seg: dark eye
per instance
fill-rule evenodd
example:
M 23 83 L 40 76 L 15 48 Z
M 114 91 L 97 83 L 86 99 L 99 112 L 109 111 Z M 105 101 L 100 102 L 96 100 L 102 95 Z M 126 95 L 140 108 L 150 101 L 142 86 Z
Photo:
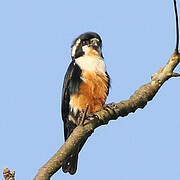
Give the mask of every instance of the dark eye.
M 84 45 L 88 45 L 89 44 L 89 40 L 86 40 L 82 41 L 82 43 L 83 47 Z
M 86 45 L 86 41 L 82 41 L 82 45 Z

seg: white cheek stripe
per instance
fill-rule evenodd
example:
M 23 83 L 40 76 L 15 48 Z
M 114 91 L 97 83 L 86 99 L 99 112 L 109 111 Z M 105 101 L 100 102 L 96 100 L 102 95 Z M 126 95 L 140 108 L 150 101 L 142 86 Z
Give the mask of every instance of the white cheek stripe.
M 75 56 L 75 52 L 77 48 L 80 43 L 81 40 L 79 38 L 73 46 L 72 49 L 72 54 L 71 52 L 73 58 Z

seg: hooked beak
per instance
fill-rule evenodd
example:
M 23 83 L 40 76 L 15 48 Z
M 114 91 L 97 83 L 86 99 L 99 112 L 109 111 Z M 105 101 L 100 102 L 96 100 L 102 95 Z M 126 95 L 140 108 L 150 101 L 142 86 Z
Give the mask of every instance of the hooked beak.
M 90 44 L 91 47 L 94 47 L 92 48 L 100 52 L 100 42 L 98 40 L 94 39 L 93 39 Z

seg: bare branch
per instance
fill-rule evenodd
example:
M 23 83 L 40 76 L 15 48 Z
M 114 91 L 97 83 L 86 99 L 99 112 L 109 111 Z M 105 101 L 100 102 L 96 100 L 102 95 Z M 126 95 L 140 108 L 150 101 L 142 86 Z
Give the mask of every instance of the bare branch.
M 70 136 L 64 144 L 48 162 L 41 168 L 39 170 L 34 180 L 49 180 L 52 175 L 61 168 L 62 164 L 62 162 L 66 159 L 68 155 L 72 153 L 83 139 L 91 134 L 94 130 L 96 128 L 102 125 L 108 124 L 109 121 L 121 117 L 127 116 L 129 113 L 134 112 L 139 108 L 144 108 L 149 100 L 150 102 L 156 94 L 160 88 L 169 78 L 174 77 L 173 72 L 175 68 L 178 64 L 180 61 L 180 54 L 178 54 L 174 53 L 171 57 L 167 64 L 159 71 L 152 76 L 152 81 L 149 83 L 139 88 L 129 99 L 125 101 L 121 101 L 120 103 L 114 104 L 108 106 L 104 109 L 96 114 L 97 118 L 94 118 L 91 122 L 84 125 L 85 126 L 80 126 L 76 127 Z
M 180 73 L 174 73 L 173 72 L 172 77 L 180 77 Z
M 15 171 L 11 171 L 7 168 L 4 168 L 3 173 L 4 179 L 7 180 L 15 180 L 15 177 L 14 179 L 15 175 Z

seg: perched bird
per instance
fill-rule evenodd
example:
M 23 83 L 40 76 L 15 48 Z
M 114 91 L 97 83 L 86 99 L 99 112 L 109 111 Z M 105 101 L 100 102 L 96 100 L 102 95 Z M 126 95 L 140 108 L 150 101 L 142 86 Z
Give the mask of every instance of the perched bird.
M 64 124 L 64 136 L 66 141 L 74 129 L 78 124 L 78 118 L 84 109 L 88 106 L 87 115 L 100 111 L 105 103 L 107 96 L 109 92 L 110 83 L 110 79 L 108 74 L 106 70 L 106 67 L 102 53 L 102 41 L 100 37 L 97 33 L 91 32 L 86 33 L 82 34 L 73 41 L 72 47 L 72 60 L 67 70 L 64 80 L 63 88 L 62 93 L 62 102 L 61 107 L 62 117 Z M 86 137 L 83 142 L 79 146 L 73 154 L 69 155 L 69 157 L 63 162 L 62 169 L 64 173 L 68 172 L 73 175 L 76 172 L 77 168 L 78 154 L 83 146 L 87 139 Z

